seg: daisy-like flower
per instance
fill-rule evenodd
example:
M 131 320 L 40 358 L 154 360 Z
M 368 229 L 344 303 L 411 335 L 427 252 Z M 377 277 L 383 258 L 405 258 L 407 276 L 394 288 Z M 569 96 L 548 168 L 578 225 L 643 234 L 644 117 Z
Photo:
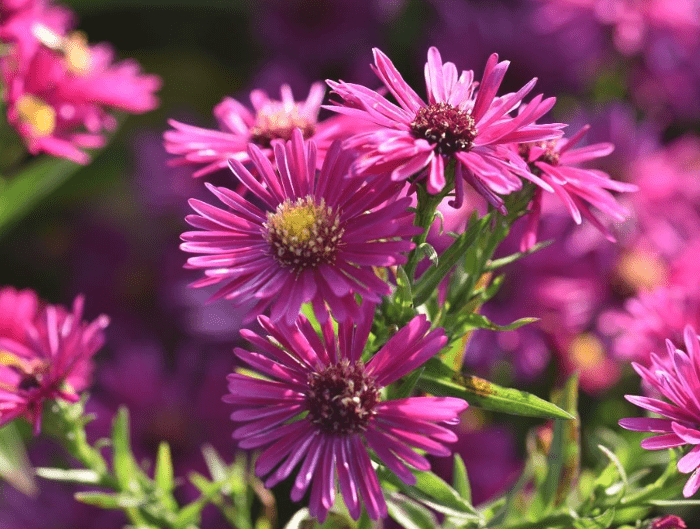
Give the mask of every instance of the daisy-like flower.
M 670 340 L 666 342 L 668 357 L 663 359 L 651 353 L 651 367 L 648 369 L 636 363 L 631 364 L 645 382 L 670 402 L 655 398 L 629 395 L 625 395 L 627 400 L 644 409 L 662 416 L 661 418 L 626 418 L 619 421 L 620 426 L 629 430 L 658 434 L 640 442 L 642 447 L 651 450 L 657 450 L 692 445 L 692 449 L 678 461 L 677 468 L 682 473 L 692 473 L 683 490 L 683 495 L 690 498 L 700 487 L 700 340 L 693 327 L 687 326 L 684 331 L 684 340 L 687 352 L 677 349 Z
M 11 50 L 0 58 L 0 71 L 5 89 L 4 95 L 8 121 L 18 132 L 32 154 L 44 152 L 85 164 L 90 158 L 81 148 L 95 148 L 104 145 L 103 130 L 114 130 L 117 121 L 107 110 L 114 109 L 135 113 L 142 113 L 157 107 L 158 101 L 154 94 L 162 82 L 157 76 L 142 74 L 137 63 L 129 59 L 114 64 L 112 48 L 107 44 L 89 45 L 83 33 L 68 31 L 65 13 L 61 10 L 55 15 L 40 3 L 35 9 L 15 16 L 3 28 Z M 8 28 L 16 30 L 25 28 L 29 31 L 16 36 Z
M 257 302 L 249 313 L 248 321 L 270 307 L 273 322 L 285 318 L 288 324 L 294 323 L 303 303 L 311 301 L 318 317 L 323 320 L 328 316 L 326 304 L 337 321 L 360 317 L 355 293 L 366 300 L 377 302 L 391 291 L 389 286 L 375 274 L 373 267 L 386 267 L 406 263 L 405 253 L 414 248 L 410 238 L 421 230 L 413 225 L 413 214 L 407 211 L 410 198 L 397 198 L 398 186 L 379 186 L 353 178 L 345 178 L 355 157 L 351 152 L 342 150 L 338 141 L 332 145 L 318 174 L 316 170 L 316 146 L 313 141 L 305 142 L 300 130 L 296 128 L 289 143 L 273 142 L 276 170 L 261 149 L 249 143 L 248 153 L 262 184 L 237 160 L 231 160 L 231 169 L 248 191 L 258 199 L 259 206 L 227 188 L 206 186 L 229 210 L 220 209 L 195 199 L 190 200 L 190 205 L 199 214 L 187 216 L 187 222 L 199 230 L 183 233 L 183 251 L 204 255 L 189 258 L 186 266 L 205 270 L 205 278 L 193 283 L 194 288 L 225 282 L 213 298 L 233 299 L 238 305 L 253 300 Z
M 40 431 L 42 406 L 45 401 L 59 398 L 72 402 L 79 400 L 78 393 L 87 387 L 92 369 L 92 357 L 104 344 L 104 330 L 110 321 L 104 315 L 89 323 L 82 320 L 83 298 L 77 297 L 70 312 L 60 306 L 47 305 L 34 320 L 26 322 L 26 338 L 20 341 L 10 337 L 0 336 L 0 425 L 23 415 L 34 427 L 35 434 Z
M 534 86 L 535 78 L 517 92 L 495 97 L 508 67 L 509 61 L 499 62 L 495 53 L 488 60 L 481 83 L 475 83 L 472 70 L 459 73 L 452 62 L 443 63 L 439 51 L 431 46 L 425 68 L 428 99 L 427 103 L 406 83 L 387 56 L 378 49 L 374 49 L 374 71 L 397 101 L 398 107 L 376 92 L 360 85 L 342 82 L 326 81 L 343 102 L 327 107 L 336 112 L 374 123 L 374 130 L 358 134 L 347 140 L 346 145 L 360 150 L 364 154 L 356 166 L 360 174 L 390 172 L 392 181 L 403 181 L 418 173 L 427 174 L 427 190 L 434 195 L 446 185 L 445 166 L 455 159 L 455 208 L 461 205 L 464 193 L 464 181 L 470 184 L 492 204 L 505 213 L 505 207 L 501 196 L 523 188 L 520 176 L 552 192 L 551 186 L 527 170 L 526 165 L 507 144 L 547 140 L 561 136 L 562 124 L 534 124 L 554 106 L 555 98 L 544 99 L 539 95 L 521 109 L 519 115 L 511 116 Z
M 305 139 L 314 138 L 317 142 L 323 138 L 323 125 L 318 123 L 318 116 L 325 91 L 321 82 L 312 85 L 305 101 L 295 101 L 289 85 L 282 85 L 280 90 L 281 100 L 270 99 L 265 91 L 257 89 L 250 92 L 250 100 L 255 112 L 251 112 L 234 98 L 226 97 L 212 110 L 218 122 L 220 130 L 212 130 L 189 125 L 173 120 L 168 121 L 174 130 L 166 131 L 164 135 L 166 152 L 179 156 L 171 163 L 176 164 L 207 164 L 193 173 L 193 177 L 199 177 L 226 167 L 229 159 L 233 158 L 243 163 L 251 162 L 247 149 L 248 143 L 254 143 L 269 159 L 273 159 L 272 141 L 277 139 L 286 141 L 291 139 L 292 133 L 298 127 Z M 324 142 L 321 148 L 328 147 Z
M 323 325 L 321 338 L 302 314 L 294 325 L 274 324 L 262 315 L 258 320 L 268 335 L 267 340 L 245 329 L 241 334 L 261 352 L 254 353 L 237 347 L 236 354 L 267 379 L 234 373 L 228 376 L 230 393 L 223 400 L 234 405 L 233 421 L 243 423 L 232 433 L 242 449 L 263 449 L 255 468 L 258 477 L 268 476 L 265 485 L 271 487 L 285 479 L 301 464 L 291 492 L 292 501 L 300 501 L 310 487 L 309 511 L 322 522 L 334 502 L 337 481 L 345 503 L 354 520 L 361 515 L 361 498 L 371 519 L 387 516 L 387 509 L 368 449 L 405 483 L 414 484 L 415 478 L 408 466 L 427 471 L 430 463 L 412 448 L 447 457 L 451 451 L 443 444 L 457 441 L 457 435 L 437 423 L 455 424 L 468 403 L 449 397 L 419 397 L 382 401 L 379 390 L 420 366 L 445 345 L 446 338 L 442 329 L 430 331 L 430 323 L 423 315 L 416 317 L 397 333 L 366 363 L 360 359 L 371 328 L 373 306 L 365 306 L 365 318 L 356 326 L 351 322 L 340 323 L 336 334 L 330 319 Z
M 550 186 L 561 200 L 576 223 L 580 224 L 584 216 L 611 241 L 615 242 L 613 235 L 590 211 L 590 204 L 608 216 L 618 221 L 624 221 L 629 215 L 628 210 L 618 203 L 608 190 L 620 192 L 631 192 L 639 189 L 636 185 L 612 180 L 608 174 L 599 170 L 576 167 L 577 164 L 608 155 L 613 151 L 614 145 L 610 143 L 599 143 L 577 148 L 573 147 L 582 139 L 589 127 L 585 126 L 568 139 L 557 139 L 519 145 L 518 152 L 527 163 L 531 172 Z M 528 220 L 528 227 L 521 246 L 523 250 L 532 247 L 536 241 L 536 235 L 542 203 L 542 188 L 537 188 L 530 207 L 531 213 Z

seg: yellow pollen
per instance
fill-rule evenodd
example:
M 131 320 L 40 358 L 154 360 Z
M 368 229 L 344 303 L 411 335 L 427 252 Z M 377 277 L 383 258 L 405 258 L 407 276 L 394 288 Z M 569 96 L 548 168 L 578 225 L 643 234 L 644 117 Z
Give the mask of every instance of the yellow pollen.
M 55 109 L 38 98 L 30 94 L 25 94 L 19 98 L 16 104 L 16 109 L 22 122 L 30 126 L 35 136 L 42 137 L 51 135 L 55 129 L 56 123 L 56 113 Z
M 277 230 L 285 234 L 291 241 L 303 243 L 309 241 L 312 235 L 313 227 L 318 221 L 323 208 L 316 205 L 310 197 L 303 199 L 298 199 L 294 204 L 288 201 L 279 206 L 275 214 L 269 215 L 268 223 Z
M 636 250 L 623 255 L 620 259 L 617 265 L 617 271 L 621 279 L 627 284 L 637 290 L 651 290 L 664 284 L 667 279 L 667 271 L 664 263 L 653 254 L 643 250 Z
M 604 359 L 604 347 L 602 343 L 598 338 L 591 334 L 587 333 L 578 336 L 572 341 L 568 349 L 568 354 L 573 363 L 576 367 L 584 370 L 593 368 L 599 365 Z
M 25 373 L 29 371 L 29 367 L 27 363 L 15 355 L 9 352 L 5 351 L 0 351 L 0 364 L 9 367 L 13 367 L 18 369 Z
M 61 48 L 65 55 L 65 60 L 69 70 L 76 74 L 84 74 L 89 70 L 91 61 L 90 51 L 86 35 L 81 32 L 73 32 L 64 38 Z

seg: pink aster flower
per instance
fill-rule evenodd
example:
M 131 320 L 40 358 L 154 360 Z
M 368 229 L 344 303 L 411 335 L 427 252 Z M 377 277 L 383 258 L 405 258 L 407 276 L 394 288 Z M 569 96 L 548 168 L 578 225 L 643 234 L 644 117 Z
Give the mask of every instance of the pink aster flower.
M 254 111 L 250 111 L 234 98 L 226 97 L 214 108 L 213 112 L 219 124 L 219 130 L 206 129 L 170 120 L 169 124 L 175 129 L 164 133 L 166 151 L 177 156 L 173 164 L 207 164 L 193 173 L 196 178 L 226 167 L 229 159 L 233 158 L 243 163 L 251 162 L 247 149 L 248 143 L 254 143 L 270 160 L 274 158 L 271 143 L 274 139 L 290 140 L 294 129 L 300 129 L 305 139 L 313 138 L 321 149 L 325 150 L 330 144 L 323 141 L 324 125 L 318 123 L 318 116 L 325 90 L 322 84 L 317 82 L 312 85 L 305 101 L 295 101 L 290 87 L 286 84 L 281 86 L 281 100 L 270 99 L 265 91 L 256 89 L 250 92 L 250 98 Z
M 10 337 L 0 336 L 0 425 L 23 415 L 34 427 L 35 434 L 39 432 L 41 421 L 41 411 L 43 402 L 60 398 L 72 402 L 78 401 L 78 393 L 87 387 L 92 369 L 91 357 L 104 345 L 104 330 L 110 320 L 104 315 L 89 323 L 82 321 L 83 297 L 77 297 L 70 313 L 61 306 L 47 305 L 34 320 L 26 322 L 26 340 L 18 341 Z
M 345 178 L 354 159 L 352 152 L 342 150 L 338 141 L 332 145 L 317 177 L 315 141 L 304 142 L 301 131 L 296 129 L 290 142 L 273 142 L 277 170 L 257 146 L 249 144 L 248 153 L 263 185 L 237 160 L 231 159 L 231 169 L 250 193 L 256 196 L 259 206 L 227 188 L 207 185 L 208 189 L 230 209 L 224 210 L 194 199 L 189 203 L 198 214 L 187 216 L 187 222 L 198 230 L 183 233 L 182 250 L 201 255 L 187 259 L 187 267 L 205 269 L 205 277 L 192 285 L 199 287 L 225 282 L 214 297 L 232 299 L 239 305 L 253 300 L 257 302 L 249 314 L 248 321 L 270 306 L 273 322 L 284 318 L 289 325 L 295 320 L 303 303 L 312 302 L 319 319 L 327 318 L 327 305 L 336 320 L 360 317 L 355 293 L 367 300 L 377 302 L 391 290 L 375 273 L 372 267 L 385 267 L 406 263 L 405 255 L 413 246 L 410 238 L 421 230 L 412 224 L 413 214 L 407 211 L 410 198 L 396 198 L 398 186 L 377 186 L 370 182 Z
M 419 397 L 382 401 L 380 390 L 420 366 L 447 343 L 442 329 L 430 331 L 430 323 L 423 315 L 416 317 L 397 333 L 366 363 L 360 359 L 371 328 L 373 306 L 364 306 L 366 317 L 356 327 L 350 322 L 339 323 L 337 336 L 329 319 L 323 326 L 321 338 L 302 314 L 294 325 L 274 324 L 262 315 L 258 320 L 268 335 L 267 340 L 246 329 L 241 334 L 261 352 L 254 353 L 237 347 L 234 353 L 268 379 L 233 373 L 228 376 L 230 393 L 223 400 L 236 406 L 231 419 L 242 424 L 232 433 L 242 449 L 263 449 L 256 463 L 257 476 L 268 476 L 265 486 L 271 487 L 285 479 L 301 464 L 291 492 L 291 499 L 298 502 L 311 487 L 309 511 L 322 522 L 334 502 L 337 479 L 345 504 L 354 520 L 361 515 L 361 498 L 371 519 L 386 517 L 387 509 L 368 449 L 405 483 L 414 484 L 415 478 L 408 466 L 429 471 L 429 462 L 412 449 L 420 449 L 430 454 L 446 456 L 451 452 L 444 444 L 456 441 L 458 436 L 438 423 L 456 424 L 467 403 L 459 399 L 447 397 Z
M 83 33 L 67 31 L 66 23 L 56 16 L 46 20 L 48 13 L 40 10 L 27 20 L 22 20 L 21 28 L 27 26 L 34 41 L 28 40 L 26 34 L 17 39 L 9 37 L 10 52 L 0 58 L 0 71 L 6 91 L 4 96 L 8 121 L 18 132 L 32 154 L 44 152 L 85 164 L 90 158 L 81 148 L 95 148 L 104 145 L 103 131 L 115 129 L 116 119 L 107 110 L 114 109 L 135 113 L 143 113 L 156 107 L 159 101 L 153 94 L 161 86 L 158 76 L 142 74 L 137 62 L 129 60 L 113 63 L 113 52 L 108 44 L 89 46 Z M 31 48 L 26 42 L 34 42 L 35 47 Z
M 659 434 L 641 441 L 641 447 L 651 450 L 657 450 L 692 445 L 692 449 L 678 461 L 678 470 L 683 473 L 692 473 L 683 490 L 683 495 L 690 498 L 700 487 L 700 340 L 692 327 L 687 326 L 684 331 L 684 339 L 687 352 L 677 349 L 670 340 L 666 342 L 667 358 L 661 359 L 655 354 L 651 353 L 651 367 L 648 369 L 636 363 L 631 364 L 642 379 L 670 402 L 664 401 L 656 398 L 626 395 L 627 400 L 644 409 L 662 416 L 662 418 L 629 418 L 621 419 L 619 425 L 629 430 Z
M 528 164 L 531 171 L 549 185 L 561 200 L 576 223 L 580 225 L 584 216 L 611 241 L 615 242 L 613 235 L 590 211 L 589 205 L 593 206 L 608 216 L 618 221 L 624 221 L 629 215 L 628 210 L 618 203 L 608 190 L 620 192 L 630 192 L 639 189 L 636 185 L 616 181 L 603 171 L 577 167 L 578 164 L 609 155 L 615 147 L 610 143 L 600 143 L 574 148 L 590 127 L 585 126 L 568 139 L 558 139 L 519 145 L 519 153 Z M 542 189 L 538 188 L 535 192 L 528 221 L 528 228 L 521 244 L 523 250 L 530 248 L 536 241 L 536 235 L 542 204 Z
M 27 289 L 19 291 L 11 287 L 2 287 L 0 290 L 0 338 L 5 338 L 24 343 L 26 339 L 26 331 L 27 325 L 35 320 L 40 309 L 40 302 L 35 292 L 31 290 Z
M 535 78 L 517 92 L 498 97 L 496 95 L 509 64 L 507 60 L 499 63 L 497 54 L 490 55 L 481 83 L 475 83 L 473 71 L 457 72 L 456 66 L 450 62 L 443 63 L 439 51 L 433 47 L 429 50 L 425 71 L 428 99 L 427 103 L 404 81 L 387 56 L 374 48 L 374 71 L 397 101 L 397 106 L 378 93 L 360 85 L 342 82 L 326 81 L 343 101 L 327 108 L 375 124 L 374 130 L 358 134 L 347 140 L 346 145 L 360 150 L 364 154 L 357 165 L 358 173 L 370 174 L 390 172 L 392 181 L 403 181 L 416 174 L 427 175 L 427 190 L 435 195 L 445 187 L 445 168 L 452 160 L 456 160 L 455 191 L 455 207 L 459 207 L 463 200 L 465 180 L 496 207 L 505 212 L 504 202 L 497 194 L 508 194 L 522 188 L 521 176 L 550 191 L 551 186 L 527 170 L 527 166 L 507 144 L 539 141 L 560 137 L 562 124 L 539 125 L 534 123 L 552 108 L 555 98 L 543 99 L 539 94 L 515 116 L 511 115 L 534 86 Z

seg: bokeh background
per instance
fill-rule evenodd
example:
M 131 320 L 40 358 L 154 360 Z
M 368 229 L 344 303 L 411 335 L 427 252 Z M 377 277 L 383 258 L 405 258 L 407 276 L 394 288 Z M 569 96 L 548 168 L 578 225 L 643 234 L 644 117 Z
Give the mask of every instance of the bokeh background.
M 121 57 L 135 57 L 145 70 L 163 78 L 159 109 L 125 119 L 109 145 L 10 229 L 0 233 L 0 283 L 35 290 L 50 302 L 68 304 L 78 293 L 86 294 L 88 318 L 104 312 L 112 317 L 107 346 L 100 356 L 88 408 L 98 417 L 88 428 L 94 439 L 108 434 L 112 413 L 123 403 L 131 410 L 134 448 L 139 457 L 152 460 L 160 440 L 170 442 L 179 475 L 206 470 L 199 447 L 208 442 L 230 461 L 234 455 L 228 407 L 221 402 L 243 313 L 222 302 L 204 304 L 211 293 L 186 288 L 197 274 L 182 268 L 186 256 L 178 249 L 189 197 L 203 197 L 203 180 L 192 180 L 190 167 L 169 168 L 161 140 L 169 118 L 216 129 L 210 109 L 228 94 L 247 104 L 249 90 L 260 87 L 276 98 L 282 83 L 289 83 L 298 99 L 304 99 L 314 80 L 341 79 L 377 88 L 379 84 L 369 68 L 372 46 L 384 50 L 422 96 L 422 70 L 428 47 L 434 45 L 460 69 L 474 69 L 478 78 L 490 52 L 512 61 L 502 91 L 517 88 L 536 75 L 540 92 L 559 97 L 552 118 L 571 124 L 570 133 L 590 122 L 588 141 L 613 141 L 618 149 L 600 163 L 614 178 L 639 184 L 640 192 L 621 198 L 631 210 L 630 221 L 613 227 L 619 243 L 610 243 L 590 225 L 576 226 L 561 207 L 546 205 L 540 238 L 555 240 L 549 247 L 508 267 L 505 287 L 483 312 L 503 324 L 520 317 L 537 316 L 540 322 L 506 334 L 479 330 L 465 348 L 467 368 L 504 385 L 514 385 L 546 397 L 553 386 L 574 370 L 582 376 L 581 412 L 591 435 L 607 427 L 621 436 L 616 420 L 638 412 L 624 403 L 621 395 L 640 391 L 637 377 L 631 376 L 630 359 L 644 362 L 651 350 L 662 352 L 664 338 L 678 339 L 686 322 L 700 327 L 700 4 L 695 0 L 590 0 L 384 0 L 172 0 L 67 0 L 91 42 L 111 41 Z M 476 503 L 486 500 L 517 479 L 527 449 L 536 443 L 535 422 L 471 411 L 464 417 L 458 450 L 467 463 Z M 0 486 L 0 529 L 122 527 L 122 515 L 95 510 L 71 501 L 71 487 L 41 481 L 37 497 L 28 497 L 6 484 Z M 45 441 L 34 441 L 29 453 L 34 465 L 61 462 L 61 452 Z M 283 483 L 278 494 L 281 525 L 294 511 Z M 203 527 L 225 527 L 214 511 L 208 512 Z M 208 181 L 234 184 L 225 170 L 207 177 Z M 515 232 L 500 253 L 517 251 L 519 237 Z M 468 213 L 445 211 L 447 218 L 459 225 Z M 449 475 L 450 461 L 435 461 L 435 466 Z M 184 500 L 195 492 L 185 484 L 178 491 Z M 584 443 L 585 457 L 594 449 Z

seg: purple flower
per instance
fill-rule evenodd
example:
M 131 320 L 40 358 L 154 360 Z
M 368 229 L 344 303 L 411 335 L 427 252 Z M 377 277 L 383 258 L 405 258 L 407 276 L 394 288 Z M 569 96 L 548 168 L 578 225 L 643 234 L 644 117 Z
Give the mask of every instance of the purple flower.
M 22 415 L 33 424 L 35 433 L 40 431 L 42 406 L 45 401 L 59 398 L 72 402 L 78 401 L 78 393 L 87 387 L 92 369 L 92 357 L 104 344 L 104 330 L 110 321 L 104 315 L 89 323 L 82 321 L 83 297 L 78 297 L 74 302 L 72 312 L 66 311 L 62 306 L 47 305 L 34 321 L 26 322 L 26 340 L 22 342 L 0 336 L 0 424 L 4 424 Z
M 246 330 L 240 333 L 261 352 L 255 353 L 238 348 L 234 352 L 267 379 L 239 374 L 228 375 L 230 394 L 223 399 L 236 407 L 231 419 L 244 423 L 232 433 L 242 449 L 263 449 L 256 463 L 256 475 L 268 476 L 265 486 L 271 487 L 287 478 L 297 466 L 301 465 L 291 492 L 291 499 L 298 502 L 311 487 L 309 511 L 322 522 L 334 502 L 336 478 L 350 515 L 357 520 L 361 512 L 360 496 L 371 519 L 387 516 L 387 510 L 377 477 L 368 453 L 368 448 L 393 472 L 406 483 L 412 484 L 416 481 L 407 464 L 421 470 L 429 470 L 429 462 L 411 448 L 417 448 L 434 455 L 450 455 L 450 450 L 443 445 L 458 440 L 454 432 L 436 423 L 454 424 L 468 404 L 460 399 L 445 397 L 418 397 L 381 401 L 380 390 L 420 366 L 446 344 L 446 337 L 441 329 L 430 331 L 430 323 L 423 315 L 416 317 L 397 333 L 366 363 L 360 359 L 371 328 L 373 307 L 364 305 L 365 316 L 360 324 L 341 322 L 336 335 L 331 320 L 322 325 L 322 339 L 302 314 L 293 325 L 275 324 L 262 315 L 258 320 L 268 335 L 266 339 Z
M 238 160 L 231 160 L 232 171 L 257 199 L 259 206 L 224 187 L 207 186 L 230 210 L 223 210 L 194 199 L 189 202 L 198 215 L 191 215 L 185 220 L 199 230 L 183 233 L 181 249 L 204 255 L 188 258 L 187 267 L 205 269 L 205 277 L 192 285 L 198 287 L 226 282 L 213 297 L 231 299 L 239 305 L 254 299 L 256 304 L 249 313 L 248 321 L 270 307 L 273 322 L 284 318 L 291 326 L 304 302 L 312 302 L 319 319 L 327 318 L 327 305 L 337 320 L 361 317 L 355 294 L 376 303 L 391 290 L 375 273 L 372 267 L 385 267 L 406 263 L 405 255 L 414 245 L 409 239 L 421 230 L 412 224 L 413 214 L 407 211 L 410 198 L 396 198 L 398 186 L 381 186 L 346 176 L 354 159 L 353 153 L 341 149 L 338 141 L 329 150 L 320 173 L 316 175 L 316 143 L 304 141 L 298 128 L 288 143 L 273 142 L 277 171 L 259 148 L 250 143 L 248 152 L 263 185 Z
M 582 138 L 589 127 L 585 126 L 568 139 L 557 139 L 537 143 L 520 145 L 519 152 L 529 166 L 531 171 L 549 185 L 564 204 L 571 216 L 578 225 L 584 216 L 610 240 L 615 241 L 611 233 L 590 211 L 589 204 L 616 220 L 623 221 L 629 216 L 629 212 L 607 191 L 630 192 L 639 189 L 636 185 L 615 181 L 606 173 L 599 170 L 579 168 L 577 164 L 605 156 L 613 151 L 614 147 L 611 143 L 599 143 L 572 149 Z M 532 247 L 536 241 L 536 233 L 542 205 L 542 189 L 537 189 L 532 203 L 528 229 L 521 245 L 523 250 Z
M 509 114 L 521 105 L 523 98 L 533 89 L 536 79 L 532 80 L 517 92 L 495 97 L 509 64 L 506 60 L 499 63 L 497 54 L 490 55 L 481 83 L 475 83 L 473 71 L 463 71 L 460 76 L 452 62 L 443 63 L 439 51 L 433 47 L 429 50 L 425 73 L 428 96 L 427 103 L 405 82 L 387 56 L 374 48 L 375 72 L 400 105 L 395 105 L 379 94 L 363 86 L 344 82 L 327 81 L 333 92 L 341 97 L 344 102 L 328 107 L 334 111 L 374 123 L 375 130 L 358 134 L 347 140 L 346 144 L 360 150 L 363 154 L 357 165 L 359 173 L 373 174 L 390 171 L 392 181 L 403 181 L 417 173 L 427 170 L 427 190 L 435 195 L 445 187 L 445 166 L 456 159 L 456 191 L 455 208 L 462 204 L 465 179 L 494 206 L 505 212 L 503 200 L 496 194 L 508 194 L 522 188 L 521 176 L 552 192 L 551 186 L 529 171 L 524 161 L 506 145 L 510 144 L 546 140 L 561 136 L 561 124 L 538 125 L 534 122 L 551 109 L 555 101 L 554 97 L 543 100 L 539 94 L 514 117 Z
M 651 450 L 657 450 L 692 445 L 692 449 L 677 462 L 678 470 L 683 473 L 692 473 L 683 490 L 683 496 L 689 497 L 696 493 L 700 486 L 700 340 L 692 327 L 686 326 L 684 333 L 684 339 L 687 352 L 677 349 L 670 340 L 666 342 L 668 357 L 661 360 L 656 354 L 651 353 L 651 365 L 649 369 L 633 362 L 632 366 L 642 379 L 670 402 L 666 402 L 656 398 L 626 395 L 626 399 L 644 409 L 662 416 L 664 418 L 626 418 L 619 421 L 620 426 L 630 430 L 657 434 L 640 442 L 642 447 Z
M 652 520 L 646 529 L 687 529 L 687 526 L 684 521 L 680 517 L 673 515 L 665 515 L 665 516 L 656 518 Z
M 244 163 L 252 162 L 246 150 L 248 143 L 255 143 L 269 159 L 274 158 L 271 142 L 277 139 L 290 140 L 295 129 L 300 129 L 305 139 L 314 138 L 325 151 L 331 142 L 324 142 L 324 126 L 318 123 L 318 115 L 324 93 L 323 83 L 313 83 L 305 101 L 295 101 L 290 87 L 285 84 L 280 88 L 281 100 L 271 100 L 263 90 L 252 90 L 249 96 L 254 110 L 254 114 L 235 99 L 226 97 L 212 110 L 219 124 L 220 130 L 204 129 L 169 119 L 169 123 L 174 129 L 164 133 L 166 151 L 179 157 L 174 160 L 173 164 L 207 164 L 193 173 L 193 177 L 199 177 L 226 167 L 229 159 L 233 158 Z

